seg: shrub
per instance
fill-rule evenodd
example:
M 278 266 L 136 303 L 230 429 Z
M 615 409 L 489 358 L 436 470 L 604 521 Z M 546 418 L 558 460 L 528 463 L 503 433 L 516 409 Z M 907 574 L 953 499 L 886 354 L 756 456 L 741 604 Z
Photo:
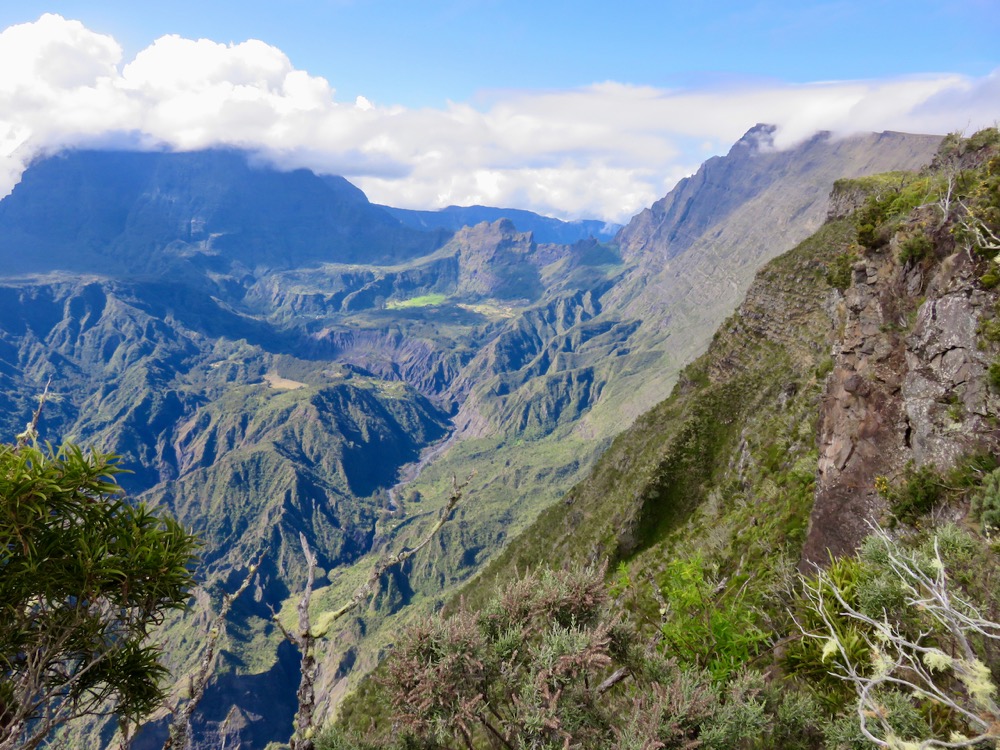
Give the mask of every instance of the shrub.
M 995 267 L 992 267 L 982 275 L 979 280 L 981 285 L 986 289 L 994 289 L 1000 282 L 1000 270 Z
M 994 390 L 1000 391 L 1000 358 L 991 363 L 988 369 L 987 378 L 990 385 Z
M 915 469 L 911 466 L 907 468 L 902 486 L 889 492 L 890 509 L 896 519 L 906 523 L 912 523 L 919 517 L 930 512 L 941 499 L 943 492 L 942 479 L 932 465 L 925 465 Z
M 928 257 L 933 253 L 934 246 L 932 240 L 926 235 L 922 233 L 910 236 L 900 242 L 899 262 L 904 265 L 911 262 L 918 263 Z
M 741 671 L 722 683 L 702 669 L 685 669 L 638 639 L 635 629 L 614 610 L 600 569 L 573 572 L 537 572 L 516 581 L 477 613 L 463 606 L 450 617 L 429 620 L 407 629 L 382 669 L 377 688 L 394 713 L 390 722 L 373 727 L 340 728 L 323 734 L 323 750 L 358 750 L 369 747 L 418 748 L 455 747 L 578 748 L 620 750 L 662 747 L 730 748 L 748 746 L 771 731 L 778 705 L 765 705 L 761 675 Z M 804 722 L 802 707 L 791 706 L 780 729 L 786 735 Z
M 842 291 L 850 287 L 852 280 L 852 266 L 857 257 L 854 253 L 848 252 L 843 252 L 834 256 L 827 267 L 826 278 L 828 284 Z
M 984 533 L 989 534 L 1000 528 L 1000 468 L 988 474 L 981 488 L 972 496 L 971 511 L 973 517 L 979 520 Z
M 871 222 L 865 222 L 858 225 L 857 241 L 860 245 L 871 250 L 875 250 L 885 245 L 888 240 L 884 233 L 880 233 L 878 225 Z
M 851 748 L 876 746 L 888 748 L 949 747 L 992 747 L 1000 737 L 1000 705 L 996 703 L 997 688 L 991 672 L 993 641 L 1000 636 L 1000 625 L 974 603 L 977 599 L 953 579 L 949 569 L 968 568 L 980 544 L 955 526 L 945 526 L 937 537 L 909 549 L 877 527 L 860 550 L 868 581 L 882 579 L 881 588 L 890 595 L 876 597 L 871 608 L 857 605 L 857 597 L 823 570 L 818 573 L 818 585 L 806 584 L 805 591 L 815 616 L 825 624 L 819 632 L 806 631 L 805 636 L 824 643 L 824 651 L 837 657 L 833 663 L 840 677 L 853 688 L 857 698 L 851 719 L 835 722 L 826 736 L 830 746 Z M 860 634 L 867 651 L 863 659 L 850 655 L 855 647 L 843 638 L 845 620 Z
M 717 680 L 726 680 L 752 658 L 766 641 L 768 636 L 757 626 L 755 614 L 744 602 L 745 588 L 738 581 L 716 580 L 709 572 L 701 558 L 695 557 L 669 563 L 660 583 L 662 599 L 666 606 L 661 627 L 661 647 L 665 653 L 677 658 L 682 665 L 706 669 Z

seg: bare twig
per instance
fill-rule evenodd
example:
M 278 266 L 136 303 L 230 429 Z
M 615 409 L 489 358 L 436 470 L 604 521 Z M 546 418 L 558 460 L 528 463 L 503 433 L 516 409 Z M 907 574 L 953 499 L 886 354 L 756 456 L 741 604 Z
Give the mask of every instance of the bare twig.
M 322 630 L 314 630 L 310 622 L 309 609 L 315 578 L 316 557 L 304 535 L 300 533 L 300 540 L 308 568 L 306 585 L 297 607 L 298 617 L 298 628 L 296 633 L 290 633 L 278 619 L 276 612 L 272 618 L 287 640 L 299 648 L 301 656 L 301 671 L 300 686 L 297 694 L 299 706 L 295 719 L 295 730 L 290 742 L 290 750 L 314 750 L 315 716 L 316 709 L 315 686 L 318 675 L 318 664 L 315 654 L 317 641 L 326 635 L 331 625 L 341 619 L 369 598 L 375 590 L 381 578 L 387 571 L 411 558 L 428 544 L 448 520 L 461 499 L 465 488 L 471 479 L 471 475 L 460 485 L 453 476 L 453 490 L 437 521 L 423 539 L 414 547 L 405 547 L 397 553 L 383 558 L 375 565 L 368 579 L 355 592 L 349 601 L 335 611 L 324 616 Z
M 191 728 L 191 720 L 204 695 L 214 665 L 218 642 L 224 628 L 226 618 L 236 600 L 245 592 L 255 575 L 263 556 L 262 552 L 255 562 L 249 566 L 247 574 L 238 589 L 231 594 L 224 594 L 220 608 L 210 627 L 207 645 L 200 661 L 198 669 L 189 681 L 188 700 L 183 709 L 178 713 L 179 700 L 170 710 L 174 717 L 168 729 L 168 737 L 163 746 L 163 750 L 187 750 Z
M 869 741 L 882 748 L 896 747 L 899 742 L 879 698 L 879 689 L 888 688 L 939 704 L 961 716 L 979 734 L 970 738 L 955 736 L 949 741 L 927 738 L 911 744 L 915 748 L 965 748 L 1000 739 L 1000 708 L 996 700 L 996 689 L 988 670 L 976 654 L 970 641 L 971 634 L 1000 640 L 1000 624 L 985 620 L 973 605 L 950 591 L 944 565 L 935 539 L 934 555 L 924 565 L 902 551 L 882 528 L 873 527 L 875 537 L 885 546 L 887 567 L 903 588 L 906 604 L 932 621 L 936 627 L 908 636 L 884 614 L 878 619 L 860 611 L 850 603 L 826 571 L 819 571 L 817 583 L 805 587 L 812 609 L 823 621 L 826 632 L 819 634 L 803 630 L 803 636 L 823 640 L 829 649 L 840 657 L 834 675 L 853 685 L 858 697 L 857 713 L 861 732 Z M 841 616 L 862 625 L 861 634 L 872 657 L 873 667 L 856 663 L 851 658 L 825 599 L 825 592 L 831 592 Z M 950 656 L 936 646 L 928 645 L 932 631 L 952 641 L 960 656 Z M 943 678 L 949 672 L 955 679 Z
M 16 436 L 16 447 L 19 449 L 35 442 L 38 436 L 38 426 L 43 408 L 48 397 L 49 387 L 51 383 L 51 375 L 47 381 L 31 420 L 26 426 L 25 431 Z

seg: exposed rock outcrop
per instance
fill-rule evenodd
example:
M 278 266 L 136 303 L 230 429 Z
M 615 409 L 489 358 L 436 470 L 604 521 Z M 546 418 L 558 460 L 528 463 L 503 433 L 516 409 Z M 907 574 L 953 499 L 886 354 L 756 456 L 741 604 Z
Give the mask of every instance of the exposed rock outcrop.
M 881 252 L 868 254 L 853 266 L 851 286 L 831 299 L 828 307 L 834 327 L 833 370 L 828 379 L 821 412 L 817 493 L 802 560 L 807 563 L 827 561 L 829 553 L 840 554 L 852 551 L 885 509 L 885 501 L 875 490 L 875 477 L 884 476 L 892 485 L 899 482 L 907 464 L 948 469 L 963 455 L 1000 448 L 1000 437 L 987 415 L 997 411 L 998 401 L 987 385 L 988 355 L 979 344 L 978 324 L 997 298 L 977 283 L 973 258 L 962 250 L 927 268 L 911 263 L 900 265 L 898 244 L 895 240 Z

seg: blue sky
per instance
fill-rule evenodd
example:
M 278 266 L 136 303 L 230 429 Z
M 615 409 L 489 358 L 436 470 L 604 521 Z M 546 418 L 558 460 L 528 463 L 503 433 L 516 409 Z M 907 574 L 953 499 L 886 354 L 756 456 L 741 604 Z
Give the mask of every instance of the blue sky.
M 620 221 L 655 199 L 707 157 L 724 151 L 756 121 L 776 121 L 787 143 L 816 130 L 904 129 L 943 132 L 990 125 L 1000 117 L 1000 2 L 985 0 L 938 2 L 638 2 L 455 0 L 424 2 L 361 0 L 136 3 L 29 0 L 0 6 L 0 30 L 16 25 L 20 32 L 0 35 L 0 127 L 0 155 L 8 158 L 9 183 L 33 154 L 125 131 L 180 149 L 223 142 L 269 150 L 277 162 L 344 173 L 378 201 L 420 207 L 473 202 L 507 203 L 565 217 L 596 216 Z M 86 82 L 52 70 L 51 59 L 93 74 Z M 51 100 L 40 106 L 37 90 L 49 92 Z

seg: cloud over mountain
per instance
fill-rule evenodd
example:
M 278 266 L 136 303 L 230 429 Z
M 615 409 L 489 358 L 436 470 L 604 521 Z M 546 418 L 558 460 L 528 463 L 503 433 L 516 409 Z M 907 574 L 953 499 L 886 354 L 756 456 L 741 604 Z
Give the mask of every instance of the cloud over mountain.
M 979 79 L 948 74 L 870 81 L 846 81 L 793 85 L 772 81 L 737 82 L 712 88 L 672 90 L 607 81 L 571 91 L 494 91 L 473 103 L 455 102 L 441 109 L 410 109 L 367 101 L 339 102 L 329 81 L 296 68 L 282 50 L 255 39 L 233 45 L 164 35 L 126 62 L 117 40 L 57 15 L 46 14 L 33 23 L 11 26 L 0 37 L 0 195 L 9 191 L 30 159 L 71 145 L 126 142 L 134 147 L 192 149 L 221 144 L 257 149 L 279 165 L 343 174 L 363 188 L 376 202 L 423 208 L 457 204 L 515 205 L 565 217 L 594 216 L 621 221 L 656 199 L 705 158 L 735 140 L 757 121 L 777 123 L 776 145 L 791 145 L 822 129 L 845 133 L 889 129 L 940 133 L 992 124 L 999 115 L 1000 71 Z

